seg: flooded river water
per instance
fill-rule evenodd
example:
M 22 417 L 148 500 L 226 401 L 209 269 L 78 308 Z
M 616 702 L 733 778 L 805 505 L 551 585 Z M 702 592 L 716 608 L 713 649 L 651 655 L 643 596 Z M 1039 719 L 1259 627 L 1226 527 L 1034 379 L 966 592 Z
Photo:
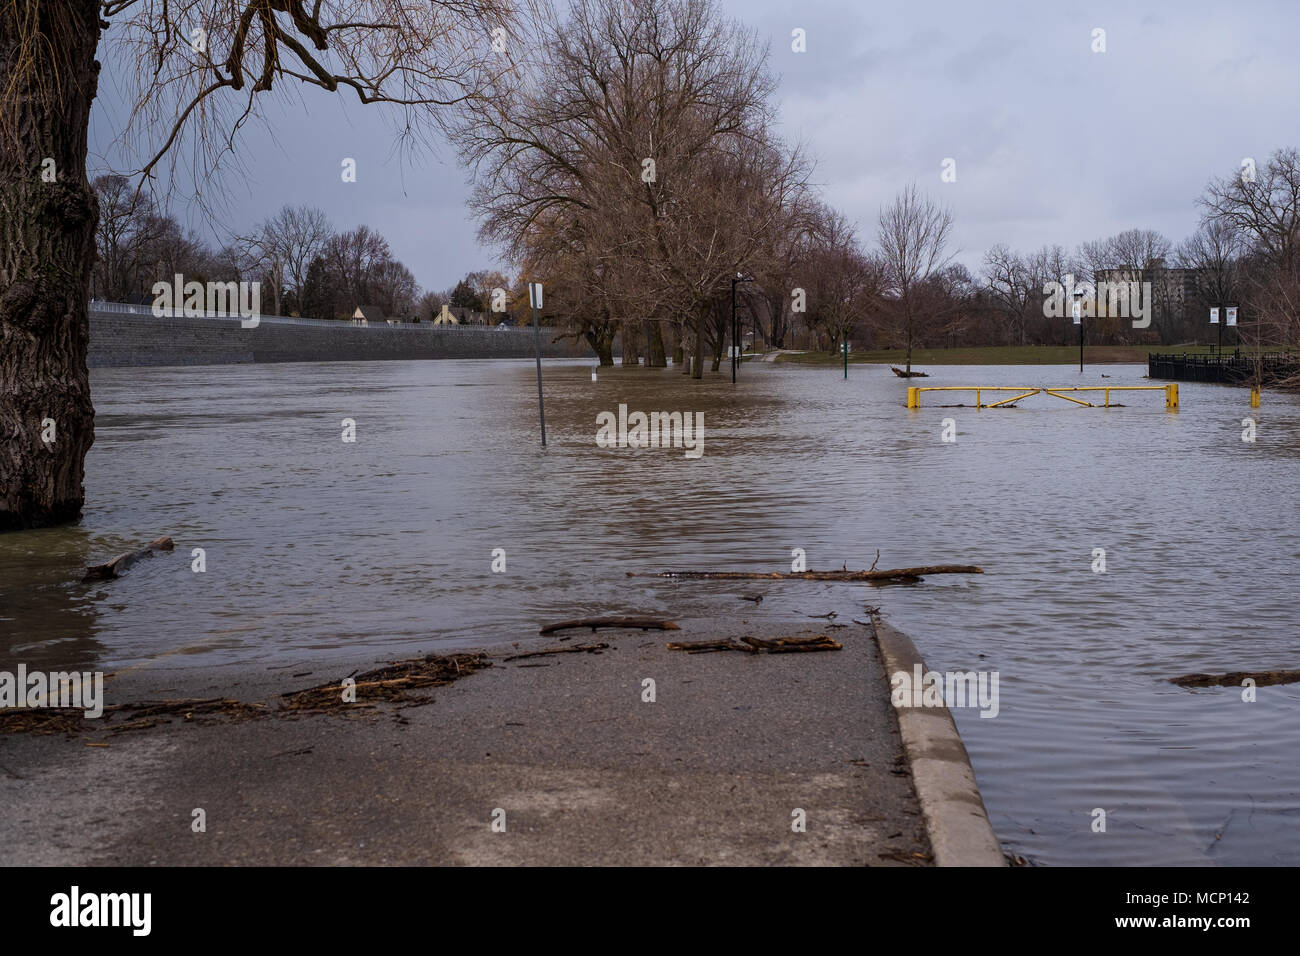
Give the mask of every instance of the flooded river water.
M 1190 672 L 1299 667 L 1295 580 L 1300 557 L 1300 397 L 1270 395 L 1252 412 L 1246 390 L 1183 383 L 1180 412 L 1166 412 L 1160 392 L 1131 393 L 1122 409 L 1081 408 L 1041 394 L 1002 411 L 936 407 L 969 398 L 928 396 L 919 411 L 904 408 L 905 383 L 878 366 L 815 368 L 746 364 L 735 389 L 723 376 L 697 384 L 674 370 L 603 370 L 595 383 L 585 362 L 546 366 L 548 448 L 539 447 L 533 365 L 522 361 L 303 364 L 94 370 L 98 438 L 87 462 L 86 515 L 78 527 L 0 535 L 0 661 L 50 668 L 191 665 L 266 667 L 338 656 L 401 654 L 519 640 L 543 622 L 595 612 L 663 612 L 691 622 L 745 613 L 742 593 L 764 592 L 763 612 L 862 618 L 869 603 L 912 637 L 933 669 L 998 671 L 1001 712 L 991 720 L 968 708 L 955 711 L 994 824 L 1006 848 L 1043 864 L 1300 864 L 1300 684 L 1260 688 L 1253 703 L 1234 688 L 1182 689 L 1166 679 Z M 985 575 L 933 577 L 916 586 L 770 582 L 684 582 L 624 576 L 664 568 L 789 570 L 792 548 L 805 548 L 810 568 L 891 567 L 933 563 L 978 563 Z M 629 410 L 704 412 L 704 455 L 692 460 L 679 449 L 597 448 L 596 415 Z M 1141 366 L 935 368 L 925 385 L 1146 384 Z M 117 582 L 79 583 L 81 568 L 167 533 L 178 550 Z M 1257 442 L 1241 441 L 1243 417 L 1259 421 Z M 342 442 L 343 419 L 356 421 L 356 442 Z M 490 570 L 495 548 L 505 549 L 505 573 Z M 1095 548 L 1106 549 L 1106 573 L 1093 572 Z M 193 548 L 203 548 L 206 571 L 191 571 Z M 956 442 L 942 441 L 943 418 L 954 419 Z M 1106 810 L 1106 832 L 1094 832 L 1095 809 Z

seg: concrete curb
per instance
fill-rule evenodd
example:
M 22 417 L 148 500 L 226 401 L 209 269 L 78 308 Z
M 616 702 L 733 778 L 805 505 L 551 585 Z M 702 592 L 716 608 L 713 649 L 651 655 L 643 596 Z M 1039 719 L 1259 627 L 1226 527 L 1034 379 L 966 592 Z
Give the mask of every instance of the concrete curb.
M 989 821 L 965 747 L 947 707 L 902 707 L 896 708 L 901 737 L 911 769 L 914 786 L 924 816 L 936 866 L 1007 866 L 1000 844 Z M 873 617 L 873 630 L 885 665 L 886 679 L 898 672 L 912 673 L 915 665 L 928 669 L 909 637 Z

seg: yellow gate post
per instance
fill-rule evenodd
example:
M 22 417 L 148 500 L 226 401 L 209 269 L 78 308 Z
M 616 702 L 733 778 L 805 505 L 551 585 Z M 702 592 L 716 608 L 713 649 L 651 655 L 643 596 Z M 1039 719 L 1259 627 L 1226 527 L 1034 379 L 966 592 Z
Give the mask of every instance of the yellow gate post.
M 907 407 L 910 409 L 919 408 L 919 387 L 908 387 L 907 394 Z
M 1261 407 L 1260 406 L 1261 397 L 1259 388 L 1252 388 L 1250 399 L 1250 407 L 1255 408 Z
M 1179 405 L 1178 387 L 1177 383 L 1170 383 L 1165 386 L 1166 390 L 1166 408 L 1176 410 Z

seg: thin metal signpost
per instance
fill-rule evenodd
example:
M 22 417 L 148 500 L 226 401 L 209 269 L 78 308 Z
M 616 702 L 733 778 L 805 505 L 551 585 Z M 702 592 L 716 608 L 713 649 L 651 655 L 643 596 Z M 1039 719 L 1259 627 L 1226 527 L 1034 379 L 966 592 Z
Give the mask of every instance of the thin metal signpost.
M 529 285 L 529 292 L 535 335 L 535 349 L 541 440 L 542 447 L 546 447 L 546 434 L 542 382 L 540 336 L 540 329 L 538 317 L 538 310 L 543 306 L 543 288 L 541 283 L 532 281 Z
M 1224 307 L 1226 322 L 1220 322 L 1220 307 L 1211 307 L 1210 312 L 1210 323 L 1218 327 L 1218 353 L 1222 356 L 1222 346 L 1223 328 L 1225 324 L 1234 327 L 1238 325 L 1238 307 Z

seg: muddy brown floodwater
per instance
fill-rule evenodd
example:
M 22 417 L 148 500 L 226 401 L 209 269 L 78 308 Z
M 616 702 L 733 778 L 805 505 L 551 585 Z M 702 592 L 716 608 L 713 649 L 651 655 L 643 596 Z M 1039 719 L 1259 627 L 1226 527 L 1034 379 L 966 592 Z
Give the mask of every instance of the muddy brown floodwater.
M 1133 393 L 1124 409 L 1085 409 L 1041 395 L 1006 410 L 904 406 L 905 384 L 882 366 L 827 370 L 747 363 L 734 390 L 724 374 L 696 384 L 676 371 L 607 369 L 592 383 L 589 362 L 546 364 L 548 449 L 538 447 L 534 375 L 530 361 L 303 364 L 94 370 L 97 437 L 87 465 L 87 513 L 78 527 L 0 535 L 0 662 L 55 669 L 208 664 L 255 668 L 368 652 L 401 656 L 489 644 L 540 623 L 595 614 L 664 613 L 683 620 L 740 614 L 757 591 L 768 614 L 861 616 L 870 603 L 912 636 L 933 669 L 997 671 L 1001 698 L 996 718 L 955 711 L 995 827 L 1007 849 L 1045 864 L 1300 864 L 1300 684 L 1261 687 L 1251 703 L 1234 687 L 1182 688 L 1167 681 L 1178 674 L 1295 667 L 1297 641 L 1295 585 L 1300 548 L 1300 397 L 1270 395 L 1252 412 L 1245 390 L 1184 383 L 1180 412 L 1166 413 L 1160 393 Z M 915 586 L 628 579 L 624 573 L 665 568 L 789 570 L 792 549 L 805 548 L 810 568 L 889 566 L 978 563 L 985 575 L 933 577 Z M 596 416 L 628 410 L 704 413 L 705 450 L 597 448 Z M 1146 384 L 1139 366 L 1091 367 L 933 368 L 926 385 Z M 80 582 L 83 567 L 167 534 L 177 551 L 143 560 L 118 581 Z M 1243 417 L 1259 421 L 1257 442 L 1241 441 Z M 942 442 L 943 418 L 953 418 L 957 441 Z M 356 420 L 356 442 L 341 441 L 346 418 Z M 1105 548 L 1106 573 L 1093 572 L 1095 548 Z M 505 572 L 491 571 L 496 548 L 505 550 Z M 191 571 L 195 548 L 203 549 L 206 571 Z M 1106 832 L 1094 832 L 1095 810 L 1106 810 Z

